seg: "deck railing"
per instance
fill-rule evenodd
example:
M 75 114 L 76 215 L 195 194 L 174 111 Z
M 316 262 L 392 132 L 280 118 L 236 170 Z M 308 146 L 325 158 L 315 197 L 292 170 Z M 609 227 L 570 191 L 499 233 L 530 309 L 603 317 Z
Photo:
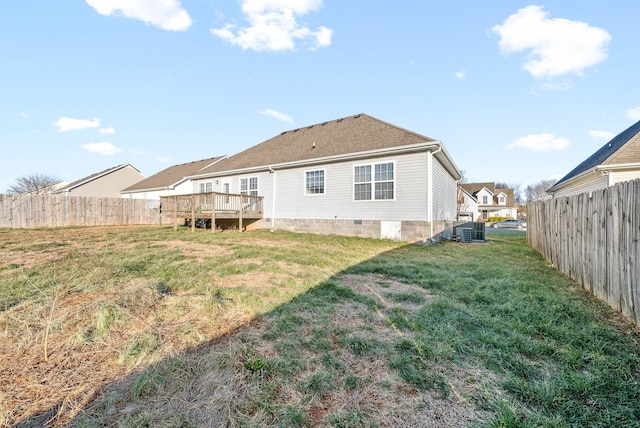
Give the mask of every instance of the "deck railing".
M 211 192 L 180 195 L 161 196 L 161 213 L 165 216 L 174 218 L 174 227 L 177 228 L 178 218 L 191 219 L 191 225 L 194 230 L 197 219 L 211 220 L 211 227 L 214 232 L 216 219 L 238 219 L 238 230 L 243 230 L 243 219 L 261 219 L 263 215 L 263 196 L 258 196 Z

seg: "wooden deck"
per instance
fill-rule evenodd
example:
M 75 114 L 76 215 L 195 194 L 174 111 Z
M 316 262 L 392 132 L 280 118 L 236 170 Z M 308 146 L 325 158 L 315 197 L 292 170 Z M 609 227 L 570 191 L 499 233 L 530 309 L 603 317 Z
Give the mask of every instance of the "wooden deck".
M 256 196 L 211 192 L 180 195 L 161 196 L 161 213 L 163 217 L 173 218 L 174 229 L 177 229 L 179 220 L 190 220 L 192 230 L 195 230 L 197 221 L 210 222 L 212 231 L 216 232 L 216 220 L 237 220 L 238 230 L 243 231 L 245 221 L 255 221 L 263 218 L 263 196 Z

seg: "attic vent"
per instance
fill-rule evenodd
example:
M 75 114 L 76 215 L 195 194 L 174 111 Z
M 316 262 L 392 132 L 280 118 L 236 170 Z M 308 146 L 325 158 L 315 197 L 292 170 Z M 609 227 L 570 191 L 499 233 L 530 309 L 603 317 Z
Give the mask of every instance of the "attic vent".
M 342 118 L 337 120 L 336 121 L 336 122 L 340 122 L 344 119 Z
M 360 114 L 356 115 L 352 118 L 358 118 L 362 115 Z
M 326 125 L 328 122 L 324 122 L 320 125 L 322 126 Z
M 280 134 L 281 135 L 283 135 L 287 133 L 287 131 L 285 131 Z
M 310 129 L 314 127 L 314 125 L 312 125 L 307 128 L 308 129 Z

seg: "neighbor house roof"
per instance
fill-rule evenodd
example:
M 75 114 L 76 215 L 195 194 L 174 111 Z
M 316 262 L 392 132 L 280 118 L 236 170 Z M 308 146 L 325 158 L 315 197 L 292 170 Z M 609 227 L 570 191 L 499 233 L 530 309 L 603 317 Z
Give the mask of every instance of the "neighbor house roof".
M 73 182 L 69 184 L 54 191 L 54 193 L 62 193 L 70 191 L 75 188 L 83 185 L 89 182 L 110 174 L 124 168 L 128 167 L 132 168 L 139 173 L 141 172 L 130 164 L 124 164 L 118 165 L 88 176 Z
M 153 190 L 161 190 L 175 186 L 181 182 L 187 177 L 196 174 L 201 170 L 208 167 L 225 158 L 227 156 L 219 156 L 181 164 L 173 165 L 149 177 L 144 179 L 137 183 L 124 189 L 121 193 L 128 193 Z
M 459 183 L 459 187 L 460 187 L 475 198 L 478 192 L 484 188 L 488 190 L 493 194 L 495 194 L 495 190 L 494 188 L 495 184 L 492 182 L 482 182 L 478 183 Z
M 356 115 L 287 131 L 200 171 L 195 177 L 260 168 L 276 168 L 301 163 L 324 162 L 362 153 L 382 152 L 420 144 L 442 149 L 437 156 L 444 160 L 443 164 L 455 178 L 459 180 L 459 171 L 439 141 L 385 122 L 365 114 Z
M 620 164 L 640 163 L 640 120 L 633 125 L 620 133 L 572 170 L 547 190 L 548 193 L 552 192 L 574 178 L 585 173 L 596 169 L 601 166 Z M 631 149 L 626 145 L 631 142 L 635 143 L 635 147 Z

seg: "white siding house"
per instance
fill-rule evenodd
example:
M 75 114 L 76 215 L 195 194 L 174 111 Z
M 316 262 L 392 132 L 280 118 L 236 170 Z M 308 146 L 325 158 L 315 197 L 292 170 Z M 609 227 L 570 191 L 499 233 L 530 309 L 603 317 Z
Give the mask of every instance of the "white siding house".
M 498 217 L 517 218 L 517 205 L 514 194 L 513 189 L 508 189 L 496 188 L 495 183 L 489 182 L 484 183 L 462 183 L 458 185 L 458 219 L 468 219 L 473 221 L 484 220 L 494 217 Z
M 200 170 L 210 166 L 223 159 L 225 156 L 220 156 L 182 164 L 173 165 L 147 178 L 140 180 L 129 186 L 120 192 L 120 196 L 124 198 L 139 199 L 146 199 L 159 200 L 161 196 L 176 195 L 193 193 L 199 191 L 199 189 L 194 189 L 194 183 L 185 177 L 195 174 Z
M 456 186 L 461 174 L 441 142 L 398 127 L 364 114 L 353 116 L 288 131 L 201 170 L 189 177 L 196 193 L 207 187 L 216 192 L 259 195 L 264 197 L 263 219 L 248 226 L 318 233 L 395 239 L 409 241 L 423 241 L 437 237 L 444 229 L 446 221 L 454 220 L 456 212 Z
M 619 134 L 548 189 L 547 193 L 551 194 L 554 198 L 587 192 L 605 188 L 621 182 L 628 181 L 640 178 L 640 121 L 639 121 Z

